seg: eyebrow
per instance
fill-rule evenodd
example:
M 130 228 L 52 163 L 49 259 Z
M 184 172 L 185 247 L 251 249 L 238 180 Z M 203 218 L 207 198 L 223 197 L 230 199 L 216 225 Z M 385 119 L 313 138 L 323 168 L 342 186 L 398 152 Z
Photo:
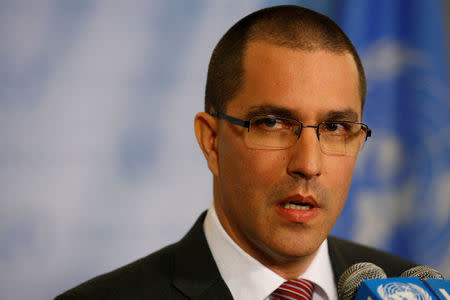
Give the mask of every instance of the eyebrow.
M 245 116 L 247 120 L 259 115 L 273 115 L 277 117 L 293 119 L 299 119 L 294 112 L 286 108 L 281 107 L 267 104 L 269 105 L 263 105 L 251 107 Z M 342 110 L 334 110 L 327 112 L 323 114 L 321 119 L 327 121 L 351 121 L 355 122 L 359 120 L 359 116 L 357 112 L 352 109 L 346 109 Z
M 343 110 L 338 110 L 327 112 L 325 115 L 325 120 L 336 121 L 351 121 L 355 122 L 359 120 L 359 116 L 358 113 L 351 109 L 347 109 Z
M 258 106 L 250 107 L 250 108 L 246 115 L 246 118 L 249 119 L 256 116 L 261 115 L 273 115 L 277 117 L 296 119 L 296 117 L 294 113 L 290 110 L 282 107 L 271 105 L 260 105 L 262 106 Z

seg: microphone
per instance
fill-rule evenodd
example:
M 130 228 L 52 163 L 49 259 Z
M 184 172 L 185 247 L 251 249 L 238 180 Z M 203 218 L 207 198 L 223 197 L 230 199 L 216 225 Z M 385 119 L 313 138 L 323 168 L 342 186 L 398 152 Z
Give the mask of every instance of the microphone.
M 417 277 L 421 280 L 423 281 L 427 279 L 444 279 L 443 275 L 436 270 L 430 267 L 422 265 L 421 265 L 414 267 L 403 272 L 400 276 L 401 277 Z
M 349 267 L 341 276 L 338 281 L 337 289 L 338 291 L 339 299 L 344 300 L 353 300 L 362 282 L 367 279 L 378 279 L 387 278 L 386 273 L 379 267 L 372 263 L 363 262 L 361 263 L 357 263 Z
M 444 276 L 436 270 L 432 268 L 427 266 L 419 265 L 403 272 L 399 277 L 416 277 L 420 279 L 429 290 L 431 290 L 438 299 L 446 300 L 450 300 L 450 281 L 444 280 Z
M 426 266 L 417 266 L 403 272 L 400 277 L 392 278 L 383 278 L 379 279 L 363 280 L 356 292 L 355 300 L 364 300 L 371 299 L 376 300 L 381 299 L 385 300 L 390 299 L 414 299 L 431 300 L 435 299 L 446 300 L 450 300 L 450 281 L 446 280 L 442 280 L 445 278 L 438 271 Z

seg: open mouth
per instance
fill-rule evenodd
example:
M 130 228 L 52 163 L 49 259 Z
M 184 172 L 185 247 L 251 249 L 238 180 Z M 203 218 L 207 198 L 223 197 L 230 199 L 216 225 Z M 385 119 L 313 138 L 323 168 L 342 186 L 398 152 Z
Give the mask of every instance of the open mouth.
M 312 220 L 320 215 L 320 206 L 316 200 L 313 195 L 303 195 L 299 193 L 287 197 L 280 201 L 277 206 L 277 211 L 280 216 L 286 220 L 295 223 L 300 223 L 304 224 L 312 221 Z
M 313 205 L 312 205 L 308 203 L 289 202 L 281 204 L 282 207 L 287 209 L 304 210 L 309 210 L 313 208 Z

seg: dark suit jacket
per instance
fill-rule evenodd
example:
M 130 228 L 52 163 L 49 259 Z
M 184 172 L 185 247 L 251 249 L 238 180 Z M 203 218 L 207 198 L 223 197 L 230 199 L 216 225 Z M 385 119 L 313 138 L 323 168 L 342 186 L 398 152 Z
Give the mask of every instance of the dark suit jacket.
M 203 213 L 183 239 L 141 259 L 111 272 L 94 278 L 60 295 L 55 299 L 177 299 L 232 299 L 232 295 L 221 276 L 208 246 L 203 229 L 203 223 L 206 213 Z M 336 238 L 328 237 L 329 250 L 336 283 L 342 273 L 351 265 L 358 262 L 371 262 L 383 268 L 389 277 L 396 276 L 415 265 L 405 260 L 383 252 Z

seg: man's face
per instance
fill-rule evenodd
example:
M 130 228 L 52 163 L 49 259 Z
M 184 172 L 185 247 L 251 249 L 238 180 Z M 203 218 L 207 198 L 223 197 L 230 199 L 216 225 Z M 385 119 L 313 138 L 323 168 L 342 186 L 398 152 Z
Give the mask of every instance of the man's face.
M 245 143 L 246 129 L 220 119 L 217 134 L 218 169 L 214 177 L 215 206 L 220 220 L 226 231 L 241 248 L 266 265 L 277 265 L 303 259 L 312 259 L 321 243 L 328 235 L 343 208 L 350 184 L 356 157 L 326 155 L 321 152 L 315 129 L 304 128 L 297 143 L 290 148 L 282 150 L 261 150 L 249 149 Z M 361 117 L 361 102 L 358 87 L 358 73 L 353 59 L 349 53 L 338 54 L 323 50 L 309 51 L 296 50 L 262 42 L 252 42 L 247 49 L 244 61 L 244 76 L 243 85 L 237 96 L 228 105 L 225 113 L 234 117 L 245 119 L 262 112 L 284 116 L 289 115 L 308 125 L 317 125 L 320 121 L 334 120 L 359 121 Z M 290 202 L 307 202 L 313 207 L 307 210 L 281 209 L 285 203 Z

